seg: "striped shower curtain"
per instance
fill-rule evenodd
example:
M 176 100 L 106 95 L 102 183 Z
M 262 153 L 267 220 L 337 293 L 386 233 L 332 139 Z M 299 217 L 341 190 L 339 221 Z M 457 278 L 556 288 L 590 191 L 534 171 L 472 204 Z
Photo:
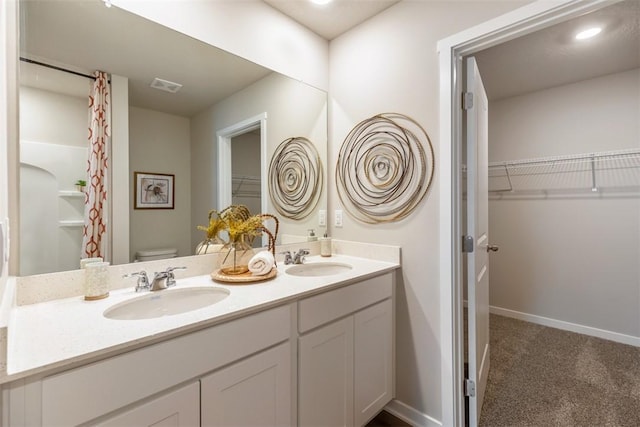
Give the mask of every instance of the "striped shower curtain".
M 88 137 L 89 143 L 87 177 L 87 188 L 85 197 L 84 224 L 81 258 L 105 257 L 108 241 L 107 236 L 108 194 L 107 190 L 108 178 L 108 155 L 110 151 L 111 103 L 108 76 L 105 72 L 97 71 L 94 73 L 95 79 L 89 99 L 89 118 Z

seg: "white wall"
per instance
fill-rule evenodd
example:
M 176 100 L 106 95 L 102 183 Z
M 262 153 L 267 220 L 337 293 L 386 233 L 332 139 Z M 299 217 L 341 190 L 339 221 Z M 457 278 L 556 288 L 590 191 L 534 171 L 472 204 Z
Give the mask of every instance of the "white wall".
M 328 42 L 322 38 L 261 1 L 255 0 L 230 0 L 200 1 L 196 0 L 166 1 L 112 0 L 113 4 L 129 11 L 254 62 L 258 64 L 324 90 L 328 88 Z
M 520 96 L 490 102 L 490 161 L 497 161 L 559 155 L 587 153 L 595 151 L 638 148 L 640 127 L 640 70 L 637 69 Z
M 14 82 L 18 82 L 18 9 L 16 0 L 4 1 L 0 4 L 0 122 L 0 171 L 0 222 L 4 222 L 6 227 L 11 227 L 9 234 L 15 236 L 19 227 L 18 214 L 18 181 L 9 179 L 18 176 L 18 87 Z M 13 275 L 18 269 L 18 256 L 10 256 L 8 269 Z M 4 283 L 8 273 L 7 268 L 2 268 L 3 272 L 0 276 L 0 293 L 4 292 Z M 12 239 L 10 248 L 13 253 L 17 253 L 19 249 L 17 239 Z M 4 264 L 4 260 L 0 261 Z
M 130 142 L 129 146 L 130 176 L 131 183 L 135 183 L 134 172 L 175 174 L 175 188 L 174 209 L 150 209 L 136 210 L 132 203 L 130 211 L 130 256 L 134 259 L 136 251 L 143 250 L 169 248 L 178 248 L 178 256 L 187 256 L 193 254 L 193 249 L 190 243 L 191 207 L 190 137 L 190 122 L 188 118 L 136 107 L 129 107 L 129 120 Z
M 215 165 L 217 164 L 216 147 L 217 141 L 216 132 L 263 113 L 267 112 L 267 158 L 270 159 L 276 148 L 285 139 L 295 136 L 305 137 L 317 144 L 322 164 L 327 166 L 325 145 L 327 138 L 327 99 L 325 93 L 307 85 L 276 73 L 273 73 L 192 118 L 192 193 L 195 195 L 192 200 L 192 242 L 194 246 L 203 239 L 203 232 L 196 229 L 196 225 L 206 225 L 209 210 L 223 207 L 217 207 L 215 182 L 217 173 Z M 279 215 L 281 233 L 304 236 L 308 228 L 317 228 L 317 214 L 312 214 L 305 219 L 298 221 L 288 220 Z M 324 207 L 327 191 L 326 182 L 317 207 Z M 269 198 L 267 204 L 267 212 L 276 213 Z
M 59 192 L 75 190 L 75 182 L 79 179 L 85 179 L 87 164 L 87 147 L 25 141 L 21 141 L 20 146 L 20 244 L 20 276 L 78 269 L 81 255 L 84 215 L 84 193 L 61 196 Z M 64 226 L 59 225 L 62 221 L 75 223 Z
M 110 188 L 108 196 L 111 200 L 110 222 L 111 226 L 111 264 L 120 264 L 130 262 L 130 209 L 133 197 L 133 187 L 129 178 L 130 174 L 129 163 L 129 115 L 128 78 L 111 74 L 111 103 L 112 107 L 111 116 L 112 126 L 111 139 Z
M 438 100 L 439 74 L 436 44 L 438 40 L 518 7 L 527 2 L 475 1 L 402 1 L 363 24 L 332 41 L 330 45 L 330 151 L 329 172 L 331 193 L 329 203 L 332 209 L 341 207 L 334 189 L 334 164 L 342 141 L 352 127 L 360 121 L 377 113 L 388 112 L 403 113 L 417 120 L 429 134 L 436 151 L 436 168 L 438 168 Z M 438 254 L 438 184 L 434 182 L 426 198 L 410 216 L 401 222 L 374 226 L 357 223 L 345 214 L 343 228 L 332 228 L 333 237 L 341 239 L 402 245 L 402 280 L 398 283 L 397 324 L 397 399 L 402 402 L 405 413 L 413 417 L 414 422 L 426 425 L 436 425 L 441 416 L 439 289 Z
M 75 189 L 75 182 L 79 179 L 87 180 L 87 116 L 89 80 L 78 76 L 73 85 L 88 94 L 84 98 L 25 86 L 20 87 L 20 228 L 19 275 L 40 274 L 79 268 L 82 243 L 82 225 L 59 227 L 59 221 L 84 221 L 84 197 L 59 197 L 58 191 Z
M 5 260 L 5 253 L 7 234 L 5 219 L 8 215 L 8 192 L 7 155 L 7 142 L 8 136 L 7 132 L 0 133 L 0 170 L 5 171 L 0 174 L 0 250 L 2 253 L 0 256 L 0 301 L 4 291 L 6 279 L 8 275 L 8 264 Z M 0 70 L 3 70 L 0 74 L 0 129 L 6 129 L 8 124 L 8 112 L 7 75 L 10 74 L 6 72 L 8 68 L 7 61 L 7 39 L 8 35 L 5 30 L 0 33 Z M 7 7 L 4 3 L 0 8 L 0 22 L 3 29 L 7 23 Z
M 18 130 L 17 95 L 18 89 L 16 85 L 11 85 L 10 82 L 16 81 L 17 73 L 18 31 L 17 32 L 18 15 L 15 1 L 2 1 L 0 6 L 0 173 L 0 245 L 2 249 L 0 257 L 0 303 L 2 307 L 0 311 L 0 338 L 3 343 L 0 347 L 0 352 L 6 355 L 6 347 L 10 314 L 6 302 L 10 302 L 11 293 L 6 293 L 10 265 L 6 260 L 8 254 L 4 251 L 9 249 L 9 226 L 18 228 L 18 218 L 13 215 L 17 210 L 17 183 L 13 184 L 9 181 L 9 177 L 17 175 L 17 165 L 13 166 L 11 162 L 17 160 L 17 140 Z M 17 263 L 12 255 L 10 260 L 13 268 L 17 268 Z M 2 356 L 0 362 L 1 366 L 6 366 L 6 357 Z M 4 420 L 5 414 L 0 409 L 0 415 Z M 18 250 L 16 245 L 13 250 Z
M 613 332 L 636 338 L 636 343 L 640 344 L 640 197 L 639 179 L 640 167 L 630 170 L 610 172 L 621 177 L 615 184 L 634 184 L 632 193 L 610 193 L 606 187 L 596 194 L 586 193 L 571 191 L 550 197 L 513 194 L 490 201 L 490 229 L 492 242 L 500 246 L 500 251 L 491 256 L 490 304 L 496 307 Z M 490 103 L 490 161 L 504 161 L 548 156 L 628 149 L 640 149 L 640 69 L 620 73 Z M 553 174 L 549 179 L 556 182 L 568 181 L 567 177 Z
M 86 87 L 86 96 L 82 98 L 24 86 L 20 87 L 20 140 L 83 147 L 87 147 L 88 96 L 90 89 L 89 80 L 78 76 L 78 84 Z M 68 187 L 73 188 L 73 181 Z

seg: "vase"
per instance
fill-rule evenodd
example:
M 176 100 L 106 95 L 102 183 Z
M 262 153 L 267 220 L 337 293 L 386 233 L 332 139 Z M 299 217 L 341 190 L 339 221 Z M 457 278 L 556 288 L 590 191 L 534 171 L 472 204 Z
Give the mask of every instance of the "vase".
M 198 255 L 216 253 L 220 252 L 224 245 L 224 242 L 217 238 L 208 238 L 198 244 L 195 249 L 195 254 Z
M 220 273 L 227 275 L 237 275 L 245 273 L 249 271 L 248 263 L 254 255 L 254 251 L 247 239 L 241 236 L 237 241 L 230 242 L 224 245 L 220 251 L 220 254 L 218 258 L 220 262 Z

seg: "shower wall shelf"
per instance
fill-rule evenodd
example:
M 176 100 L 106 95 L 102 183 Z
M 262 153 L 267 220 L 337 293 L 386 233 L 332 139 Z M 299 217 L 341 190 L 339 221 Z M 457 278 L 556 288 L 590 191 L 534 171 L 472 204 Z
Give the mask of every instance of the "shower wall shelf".
M 602 152 L 573 155 L 489 163 L 488 170 L 489 174 L 489 191 L 493 193 L 535 192 L 546 191 L 553 192 L 576 191 L 597 192 L 604 189 L 619 190 L 640 189 L 640 149 L 632 150 Z
M 83 211 L 85 194 L 86 193 L 74 190 L 59 190 L 58 195 L 60 198 L 67 199 L 68 203 L 64 206 L 72 206 L 71 211 L 66 210 L 66 212 L 62 210 L 58 212 L 63 218 L 66 217 L 77 218 L 78 214 L 82 215 Z M 61 219 L 57 222 L 59 227 L 71 228 L 84 227 L 84 219 Z
M 58 193 L 59 197 L 74 198 L 80 198 L 85 196 L 85 193 L 83 192 L 72 190 L 59 190 Z
M 81 220 L 60 220 L 58 223 L 60 227 L 80 227 L 84 226 L 84 220 L 80 219 Z

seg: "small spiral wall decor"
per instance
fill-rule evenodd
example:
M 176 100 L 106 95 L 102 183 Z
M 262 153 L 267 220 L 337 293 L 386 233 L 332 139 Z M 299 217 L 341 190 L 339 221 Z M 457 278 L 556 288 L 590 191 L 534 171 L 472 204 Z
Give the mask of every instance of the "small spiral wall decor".
M 356 125 L 345 138 L 338 156 L 336 168 L 336 183 L 340 200 L 349 214 L 359 221 L 371 224 L 398 221 L 410 214 L 425 196 L 431 184 L 434 171 L 434 156 L 432 144 L 426 131 L 414 120 L 404 115 L 396 113 L 383 113 L 364 120 Z
M 271 199 L 277 211 L 285 217 L 298 220 L 303 219 L 311 213 L 317 204 L 322 191 L 323 181 L 323 173 L 322 164 L 317 150 L 311 141 L 303 137 L 293 137 L 281 142 L 273 154 L 269 169 L 269 187 Z

